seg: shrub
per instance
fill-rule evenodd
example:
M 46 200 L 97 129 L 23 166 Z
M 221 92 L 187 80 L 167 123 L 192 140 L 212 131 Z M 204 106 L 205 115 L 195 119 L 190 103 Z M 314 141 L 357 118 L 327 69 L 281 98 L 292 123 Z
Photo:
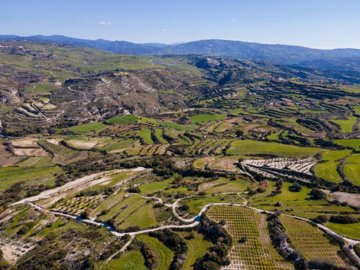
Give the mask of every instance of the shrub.
M 324 198 L 324 195 L 323 194 L 319 189 L 315 188 L 311 190 L 310 195 L 313 200 L 320 200 Z
M 300 192 L 302 188 L 302 186 L 297 182 L 296 182 L 292 185 L 288 187 L 289 191 L 294 192 Z
M 137 187 L 133 186 L 131 188 L 130 186 L 127 190 L 127 192 L 132 193 L 140 193 L 141 192 L 140 188 L 136 186 Z
M 312 219 L 313 222 L 320 224 L 326 223 L 328 221 L 328 217 L 324 215 L 320 215 L 317 217 Z
M 359 221 L 359 219 L 354 217 L 348 216 L 339 215 L 335 216 L 331 216 L 330 218 L 330 222 L 334 223 L 345 224 L 349 224 L 358 223 Z

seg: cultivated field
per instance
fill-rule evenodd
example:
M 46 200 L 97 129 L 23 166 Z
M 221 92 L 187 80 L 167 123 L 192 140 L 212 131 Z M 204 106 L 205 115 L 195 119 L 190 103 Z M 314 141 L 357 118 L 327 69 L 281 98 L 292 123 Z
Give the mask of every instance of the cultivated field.
M 231 262 L 229 266 L 224 267 L 224 269 L 238 269 L 261 270 L 274 269 L 278 270 L 283 269 L 293 269 L 293 266 L 288 262 L 287 262 L 280 256 L 272 245 L 268 232 L 267 227 L 266 217 L 252 210 L 241 207 L 229 206 L 215 206 L 210 208 L 207 214 L 209 218 L 217 222 L 224 220 L 225 222 L 225 227 L 233 239 L 233 246 L 229 254 Z M 239 241 L 242 237 L 246 237 L 245 243 L 240 243 Z

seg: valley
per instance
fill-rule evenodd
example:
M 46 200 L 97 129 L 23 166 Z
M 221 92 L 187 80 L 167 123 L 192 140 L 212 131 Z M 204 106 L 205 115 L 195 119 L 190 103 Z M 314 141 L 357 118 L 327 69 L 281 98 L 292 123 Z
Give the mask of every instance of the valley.
M 343 72 L 239 60 L 227 57 L 191 55 L 141 56 L 120 55 L 96 50 L 55 43 L 28 41 L 2 41 L 0 48 L 0 248 L 2 252 L 0 269 L 92 269 L 101 270 L 124 269 L 269 270 L 314 269 L 360 269 L 360 177 L 359 147 L 360 143 L 360 92 L 356 74 L 352 77 Z

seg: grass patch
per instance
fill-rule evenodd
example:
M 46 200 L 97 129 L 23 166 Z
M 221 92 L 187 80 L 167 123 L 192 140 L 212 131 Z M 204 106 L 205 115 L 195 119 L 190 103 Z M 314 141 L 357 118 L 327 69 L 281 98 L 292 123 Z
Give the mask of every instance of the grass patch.
M 144 184 L 140 186 L 140 189 L 142 193 L 150 193 L 158 191 L 162 191 L 163 190 L 171 185 L 172 179 L 167 179 L 167 180 L 152 182 Z
M 132 213 L 128 216 L 127 216 L 123 219 L 125 215 L 122 215 L 118 216 L 117 219 L 120 219 L 120 216 L 123 221 L 122 223 L 118 225 L 120 229 L 125 229 L 130 227 L 137 226 L 141 229 L 149 228 L 157 225 L 157 221 L 155 217 L 155 214 L 152 203 L 146 203 L 146 204 L 138 208 Z
M 109 143 L 105 146 L 99 149 L 109 152 L 114 152 L 124 150 L 132 146 L 135 141 L 134 139 L 126 139 L 124 140 L 113 140 L 109 141 Z
M 345 139 L 343 140 L 335 140 L 335 143 L 342 146 L 347 147 L 349 147 L 357 151 L 360 151 L 360 139 Z
M 194 198 L 186 200 L 183 201 L 183 204 L 187 205 L 189 208 L 188 212 L 193 215 L 197 215 L 200 211 L 206 204 L 220 202 L 230 202 L 243 203 L 243 202 L 240 197 L 239 197 L 235 195 L 221 195 L 219 196 L 210 196 Z
M 315 165 L 314 170 L 315 175 L 330 182 L 337 183 L 343 182 L 342 181 L 342 179 L 337 170 L 338 165 L 339 167 L 339 162 L 333 161 L 327 161 L 329 162 L 320 163 Z
M 206 254 L 207 250 L 212 246 L 212 243 L 208 241 L 203 239 L 203 235 L 200 234 L 196 232 L 192 232 L 194 238 L 190 239 L 191 240 L 184 239 L 187 245 L 188 249 L 186 255 L 186 259 L 183 265 L 183 270 L 192 270 L 194 264 L 196 260 Z M 186 238 L 186 236 L 190 233 L 184 232 L 180 232 L 182 233 L 178 233 L 184 238 Z
M 13 184 L 21 182 L 25 182 L 29 185 L 35 185 L 45 181 L 49 181 L 54 179 L 56 174 L 62 171 L 61 167 L 54 166 L 52 167 L 47 166 L 43 167 L 8 167 L 0 169 L 0 191 L 6 190 L 6 189 L 10 188 Z
M 355 125 L 357 118 L 358 117 L 352 116 L 348 118 L 350 119 L 342 120 L 330 120 L 340 126 L 342 132 L 347 133 L 348 133 L 352 132 L 353 128 L 354 124 Z
M 226 115 L 224 114 L 198 114 L 191 117 L 190 118 L 191 123 L 194 124 L 199 124 L 212 121 L 218 121 L 222 120 L 226 118 Z
M 360 223 L 348 224 L 341 224 L 328 222 L 327 224 L 326 222 L 326 226 L 332 230 L 346 237 L 353 238 L 351 239 L 356 239 L 360 240 L 360 232 L 359 227 L 360 229 Z
M 356 185 L 360 186 L 360 154 L 354 154 L 347 158 L 344 164 L 344 172 L 347 178 L 355 185 Z
M 174 255 L 172 251 L 156 238 L 148 236 L 149 235 L 140 235 L 136 237 L 138 238 L 137 239 L 145 243 L 154 253 L 158 260 L 158 265 L 157 269 L 161 270 L 165 270 L 169 269 L 171 263 Z
M 229 179 L 225 178 L 221 178 L 219 179 L 211 182 L 207 182 L 200 185 L 199 187 L 199 191 L 203 191 L 207 193 L 208 194 L 225 193 L 232 192 L 244 192 L 249 185 L 249 182 L 245 180 L 238 180 L 230 181 Z
M 105 262 L 99 263 L 96 265 L 96 269 L 99 270 L 119 270 L 117 269 L 126 270 L 146 270 L 145 263 L 145 261 L 140 251 L 138 250 L 132 250 L 130 251 L 122 254 L 120 258 L 111 260 L 110 262 Z
M 151 137 L 151 130 L 148 128 L 143 128 L 140 132 L 140 134 L 139 134 L 142 139 L 144 143 L 149 145 L 154 144 L 154 143 Z
M 106 127 L 106 125 L 101 122 L 97 122 L 93 123 L 89 123 L 76 126 L 74 126 L 68 129 L 71 131 L 78 134 L 84 134 L 92 132 L 97 134 L 98 133 Z
M 108 119 L 106 122 L 110 124 L 126 125 L 129 124 L 135 124 L 139 121 L 138 120 L 137 116 L 133 115 L 127 115 L 123 116 L 118 116 Z
M 312 156 L 322 151 L 321 149 L 308 147 L 300 147 L 296 146 L 270 142 L 265 142 L 250 140 L 236 140 L 231 143 L 231 148 L 226 152 L 231 155 L 273 155 L 278 156 L 299 157 Z
M 284 181 L 281 193 L 274 196 L 269 196 L 266 194 L 259 194 L 254 198 L 250 199 L 250 205 L 266 210 L 273 211 L 279 210 L 287 214 L 291 215 L 295 215 L 307 218 L 313 218 L 321 214 L 322 215 L 327 213 L 335 214 L 339 214 L 342 212 L 356 212 L 347 206 L 339 206 L 331 204 L 324 200 L 312 200 L 310 194 L 311 189 L 303 186 L 300 192 L 290 192 L 288 187 L 292 184 Z M 281 206 L 276 206 L 274 205 L 280 201 Z

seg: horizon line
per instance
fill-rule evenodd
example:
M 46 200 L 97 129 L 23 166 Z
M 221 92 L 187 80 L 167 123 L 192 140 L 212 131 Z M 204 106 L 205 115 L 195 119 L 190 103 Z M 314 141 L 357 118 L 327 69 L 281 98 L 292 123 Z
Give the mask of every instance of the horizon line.
M 0 38 L 5 36 L 22 38 L 43 37 L 53 37 L 55 36 L 76 39 L 92 41 L 97 41 L 101 40 L 111 42 L 127 42 L 140 45 L 156 44 L 160 45 L 173 46 L 189 43 L 203 41 L 212 41 L 210 40 L 223 41 L 238 42 L 254 44 L 273 46 L 282 46 L 297 47 L 309 49 L 314 50 L 324 50 L 328 51 L 337 50 L 360 50 L 360 48 L 348 47 L 324 48 L 317 48 L 303 45 L 293 44 L 274 43 L 258 42 L 252 41 L 238 40 L 218 38 L 210 38 L 193 40 L 178 42 L 167 43 L 157 42 L 137 42 L 133 41 L 116 39 L 112 39 L 96 38 L 97 39 L 89 38 L 77 37 L 60 34 L 49 34 L 47 35 L 41 34 L 25 35 L 9 34 L 0 34 Z

